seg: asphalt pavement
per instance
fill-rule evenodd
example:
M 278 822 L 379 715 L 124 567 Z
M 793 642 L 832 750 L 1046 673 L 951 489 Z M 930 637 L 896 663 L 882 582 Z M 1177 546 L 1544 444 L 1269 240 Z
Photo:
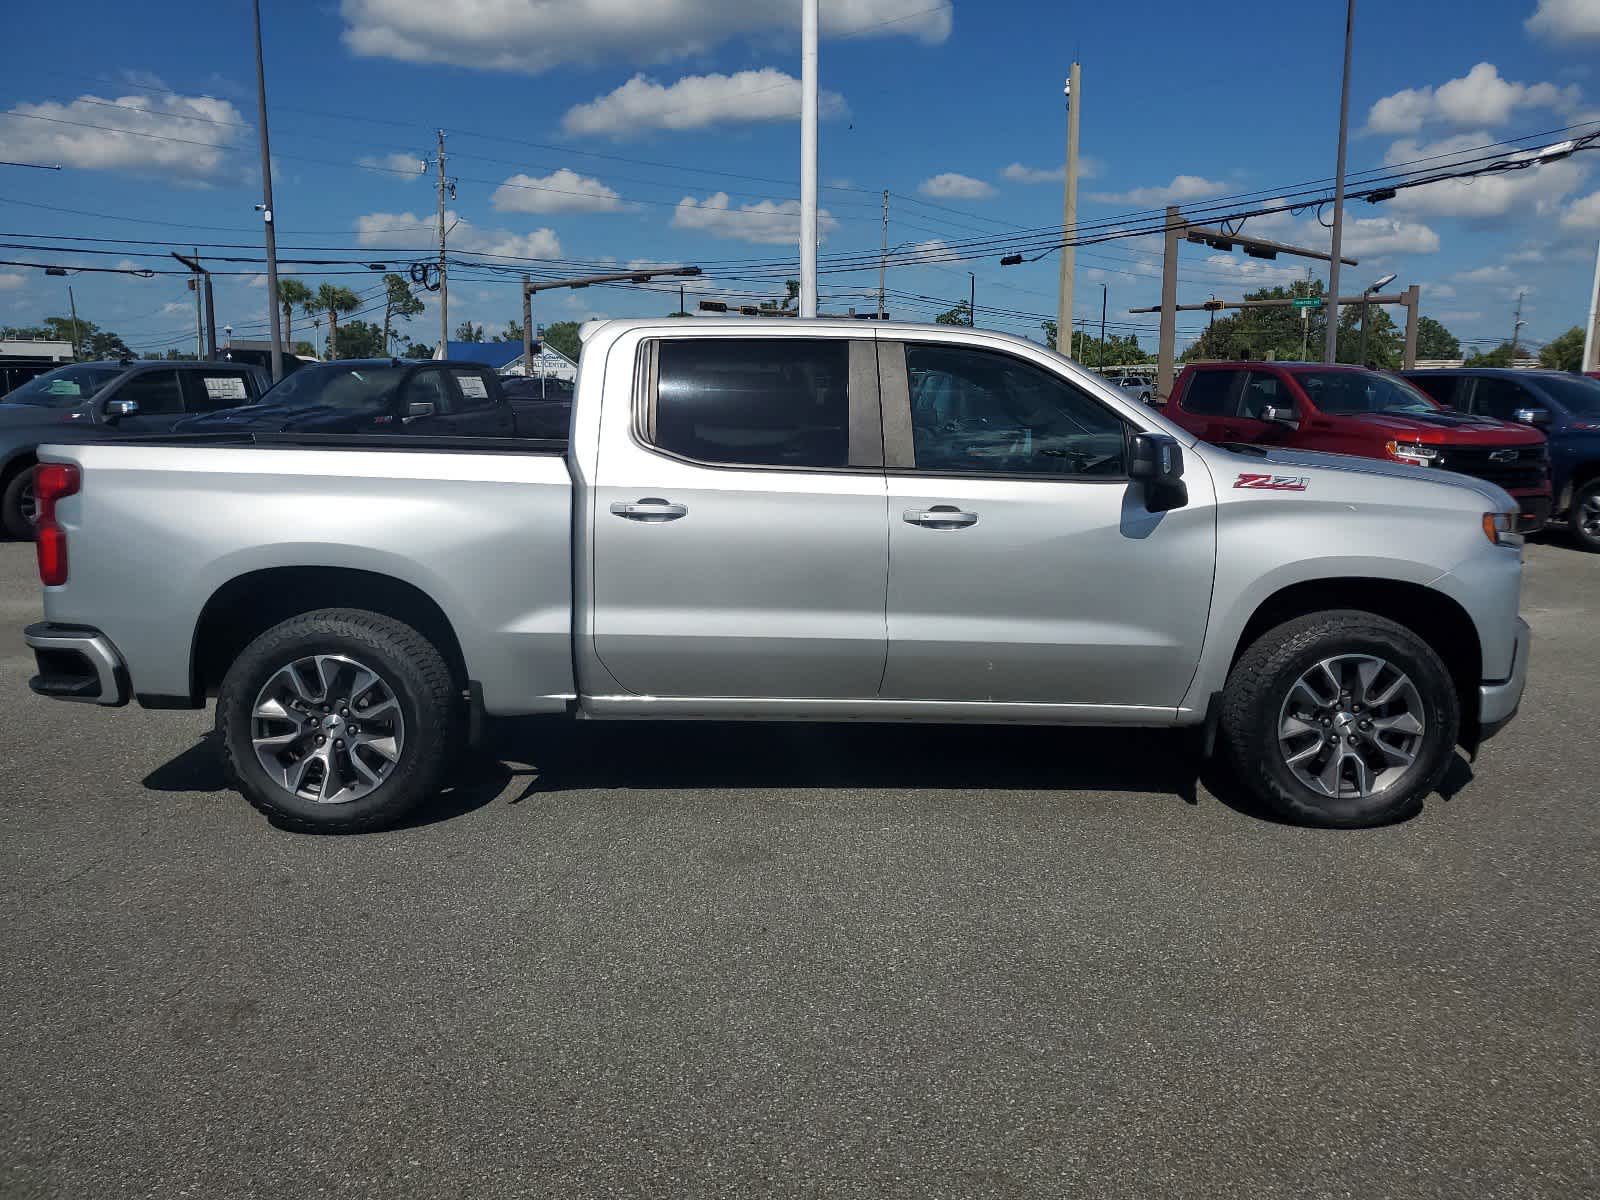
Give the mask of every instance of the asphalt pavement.
M 1269 822 L 1197 785 L 1182 739 L 1155 733 L 982 728 L 519 724 L 411 827 L 354 838 L 312 837 L 275 830 L 223 786 L 207 739 L 210 713 L 105 710 L 32 698 L 20 628 L 40 612 L 29 546 L 0 546 L 0 1196 L 23 1197 L 1068 1197 L 1591 1197 L 1600 1193 L 1600 876 L 1594 724 L 1600 687 L 1600 560 L 1558 543 L 1531 546 L 1524 611 L 1538 638 L 1523 714 L 1412 821 L 1379 830 L 1328 833 Z

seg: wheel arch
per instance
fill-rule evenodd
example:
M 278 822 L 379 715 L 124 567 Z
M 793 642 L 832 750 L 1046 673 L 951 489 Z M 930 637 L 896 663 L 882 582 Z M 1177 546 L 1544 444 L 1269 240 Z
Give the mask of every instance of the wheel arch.
M 218 587 L 204 605 L 195 626 L 190 661 L 190 701 L 196 708 L 203 705 L 206 697 L 215 693 L 230 665 L 254 638 L 284 620 L 323 608 L 356 608 L 380 614 L 408 624 L 435 644 L 451 670 L 453 680 L 461 689 L 468 687 L 468 674 L 461 643 L 447 615 L 436 601 L 415 585 L 392 576 L 356 568 L 313 566 L 287 566 L 258 569 L 235 577 Z
M 1340 608 L 1369 612 L 1396 622 L 1418 636 L 1442 658 L 1457 692 L 1461 711 L 1461 743 L 1474 751 L 1480 739 L 1479 689 L 1482 679 L 1482 648 L 1477 631 L 1467 611 L 1449 595 L 1421 584 L 1380 578 L 1340 577 L 1300 581 L 1286 586 L 1264 599 L 1247 621 L 1235 645 L 1229 665 L 1230 672 L 1247 649 L 1271 629 L 1299 617 Z
M 37 465 L 37 446 L 31 446 L 17 450 L 0 464 L 0 490 L 4 489 L 18 473 L 31 467 Z

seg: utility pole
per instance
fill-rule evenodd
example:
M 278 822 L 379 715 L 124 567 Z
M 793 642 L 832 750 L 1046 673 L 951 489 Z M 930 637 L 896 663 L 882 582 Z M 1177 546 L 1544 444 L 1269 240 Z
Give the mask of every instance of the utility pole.
M 446 241 L 446 196 L 447 184 L 446 175 L 445 132 L 441 128 L 437 132 L 437 165 L 439 261 L 438 265 L 440 305 L 440 337 L 437 358 L 447 360 L 449 331 L 448 316 L 448 295 Z
M 818 303 L 817 260 L 818 49 L 818 20 L 819 0 L 802 0 L 802 51 L 800 275 L 800 317 L 816 318 Z
M 75 359 L 81 357 L 81 335 L 76 310 L 73 288 L 69 284 L 69 305 L 71 317 L 73 334 L 73 354 Z
M 280 319 L 279 290 L 275 239 L 274 208 L 266 99 L 265 94 L 260 8 L 260 0 L 253 0 L 254 32 L 258 102 L 258 123 L 263 194 L 262 210 L 264 223 L 271 344 L 270 368 L 273 384 L 283 378 L 283 352 Z
M 1520 331 L 1525 324 L 1521 317 L 1525 291 L 1519 293 L 1514 315 L 1513 333 L 1510 344 L 1511 352 L 1510 356 L 1511 361 L 1510 365 L 1514 365 L 1518 354 Z
M 1072 243 L 1076 231 L 1080 112 L 1081 106 L 1081 73 L 1079 63 L 1073 62 L 1070 67 L 1065 89 L 1067 108 L 1067 153 L 1063 205 L 1063 246 L 1061 251 L 1057 331 L 1057 350 L 1070 356 L 1075 266 L 1075 247 Z
M 523 288 L 522 294 L 523 353 L 524 373 L 525 378 L 530 376 L 533 368 L 533 333 L 531 317 L 532 285 L 531 275 L 525 272 L 522 277 Z
M 976 313 L 975 302 L 975 273 L 969 270 L 969 327 L 975 327 L 975 317 Z
M 1586 371 L 1600 371 L 1600 246 L 1597 246 L 1595 274 L 1585 338 L 1582 368 Z
M 1402 294 L 1407 315 L 1402 362 L 1402 369 L 1414 369 L 1416 364 L 1420 306 L 1420 285 L 1412 284 Z
M 196 289 L 197 320 L 197 354 L 200 358 L 214 360 L 217 355 L 214 301 L 210 274 L 200 263 L 197 247 L 190 258 L 170 251 L 172 257 L 191 270 L 192 274 L 190 285 Z M 203 288 L 204 315 L 205 315 L 203 341 L 201 335 L 200 312 Z
M 1176 205 L 1168 205 L 1165 210 L 1166 221 L 1160 313 L 1156 395 L 1163 403 L 1171 392 L 1174 374 L 1177 298 L 1177 271 L 1180 240 L 1185 228 Z
M 1100 344 L 1099 365 L 1104 368 L 1106 351 L 1106 335 L 1107 303 L 1108 293 L 1107 286 L 1103 281 L 1102 286 L 1102 314 L 1100 332 Z
M 1347 7 L 1342 80 L 1331 247 L 1328 297 L 1333 306 L 1327 317 L 1324 356 L 1324 363 L 1336 363 L 1339 311 L 1341 251 L 1344 204 L 1350 81 L 1353 34 L 1353 16 L 1355 0 L 1347 0 Z
M 678 312 L 682 314 L 686 313 L 686 293 L 684 285 L 680 285 L 680 302 Z
M 889 217 L 889 190 L 884 188 L 882 195 L 882 235 L 879 280 L 877 318 L 881 321 L 885 319 L 886 312 L 885 305 L 886 259 L 888 247 Z

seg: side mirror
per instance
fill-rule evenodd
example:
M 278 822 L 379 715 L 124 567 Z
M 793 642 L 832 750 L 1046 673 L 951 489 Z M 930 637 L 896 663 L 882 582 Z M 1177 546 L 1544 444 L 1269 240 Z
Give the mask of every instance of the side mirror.
M 1548 426 L 1551 422 L 1551 413 L 1547 408 L 1540 406 L 1531 406 L 1517 409 L 1514 415 L 1517 422 L 1527 424 L 1531 426 Z
M 1293 408 L 1287 408 L 1269 405 L 1264 407 L 1261 411 L 1261 419 L 1269 423 L 1280 424 L 1292 429 L 1299 429 L 1299 423 L 1296 412 Z
M 139 411 L 139 406 L 136 401 L 123 399 L 113 399 L 106 402 L 103 407 L 103 412 L 108 421 L 116 421 L 122 418 L 136 415 Z
M 436 403 L 425 401 L 414 401 L 407 404 L 403 421 L 408 422 L 421 418 L 434 416 L 436 412 Z
M 1144 483 L 1147 511 L 1162 512 L 1181 507 L 1187 503 L 1187 489 L 1182 480 L 1184 467 L 1182 447 L 1172 436 L 1141 431 L 1133 436 L 1130 447 L 1129 478 Z

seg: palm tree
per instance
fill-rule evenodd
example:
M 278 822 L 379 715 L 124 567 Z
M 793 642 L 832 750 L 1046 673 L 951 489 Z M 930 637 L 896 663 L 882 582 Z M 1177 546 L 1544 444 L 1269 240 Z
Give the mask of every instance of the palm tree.
M 322 283 L 315 294 L 304 305 L 304 310 L 309 314 L 319 314 L 324 312 L 328 315 L 330 328 L 327 345 L 327 358 L 331 360 L 337 356 L 338 314 L 354 312 L 360 305 L 360 298 L 348 288 L 327 283 Z
M 312 300 L 312 293 L 304 283 L 295 278 L 284 278 L 279 280 L 278 295 L 284 318 L 284 325 L 282 339 L 285 346 L 293 345 L 291 332 L 293 311 L 298 306 L 303 306 Z

